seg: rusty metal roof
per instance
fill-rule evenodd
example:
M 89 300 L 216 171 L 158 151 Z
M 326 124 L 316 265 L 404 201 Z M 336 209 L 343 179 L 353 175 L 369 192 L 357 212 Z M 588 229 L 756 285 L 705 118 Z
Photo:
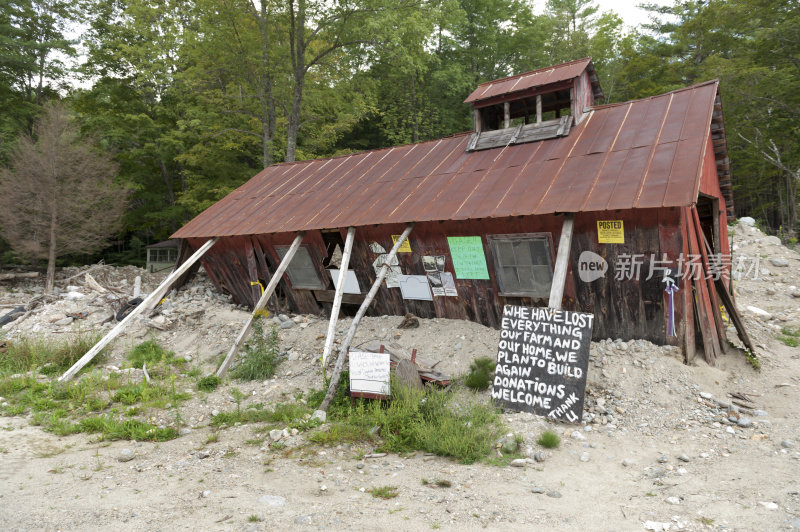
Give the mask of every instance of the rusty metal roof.
M 573 79 L 581 75 L 587 67 L 591 69 L 591 74 L 595 73 L 589 57 L 536 70 L 482 83 L 467 97 L 464 103 L 471 103 L 502 95 Z
M 596 107 L 566 137 L 469 153 L 465 152 L 470 133 L 414 144 L 337 157 L 270 166 L 186 224 L 172 238 L 210 237 L 284 232 L 376 224 L 484 218 L 553 213 L 692 205 L 696 199 L 718 82 L 712 81 L 641 100 Z

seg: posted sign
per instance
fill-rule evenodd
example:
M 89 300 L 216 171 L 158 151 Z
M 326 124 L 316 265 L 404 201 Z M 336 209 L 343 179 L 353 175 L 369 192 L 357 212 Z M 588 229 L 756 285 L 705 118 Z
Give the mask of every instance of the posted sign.
M 510 409 L 535 413 L 556 420 L 576 423 L 581 422 L 583 407 L 593 320 L 593 314 L 556 310 L 549 308 L 536 308 L 505 305 L 504 310 L 495 373 L 491 396 Z
M 390 353 L 353 352 L 349 352 L 349 366 L 350 390 L 352 395 L 363 394 L 390 395 Z
M 605 221 L 597 221 L 598 239 L 598 243 L 624 243 L 624 225 L 622 220 L 607 220 Z

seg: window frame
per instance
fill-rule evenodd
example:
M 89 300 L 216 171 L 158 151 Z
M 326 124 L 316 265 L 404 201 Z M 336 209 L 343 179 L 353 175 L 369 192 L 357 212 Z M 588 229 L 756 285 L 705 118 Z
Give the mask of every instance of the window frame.
M 311 290 L 324 290 L 327 288 L 319 267 L 319 262 L 315 254 L 312 246 L 308 245 L 300 245 L 291 261 L 287 267 L 284 273 L 288 278 L 292 289 Z M 316 285 L 310 284 L 296 283 L 292 273 L 292 263 L 297 257 L 301 249 L 307 252 L 318 281 Z M 288 252 L 290 245 L 274 245 L 273 247 L 279 263 L 283 260 L 279 250 L 284 250 Z
M 521 297 L 535 299 L 548 299 L 552 281 L 555 259 L 555 252 L 553 244 L 553 237 L 551 232 L 536 232 L 532 233 L 498 234 L 486 235 L 489 249 L 492 256 L 495 273 L 495 278 L 497 282 L 499 290 L 499 295 L 505 297 Z M 539 294 L 539 292 L 522 290 L 518 291 L 506 290 L 503 278 L 503 265 L 499 256 L 499 251 L 496 247 L 496 242 L 507 241 L 531 241 L 534 240 L 544 240 L 546 249 L 548 254 L 550 273 L 550 284 L 546 289 L 546 293 Z M 535 263 L 530 266 L 546 266 L 543 264 L 537 264 Z M 518 267 L 518 264 L 504 267 Z

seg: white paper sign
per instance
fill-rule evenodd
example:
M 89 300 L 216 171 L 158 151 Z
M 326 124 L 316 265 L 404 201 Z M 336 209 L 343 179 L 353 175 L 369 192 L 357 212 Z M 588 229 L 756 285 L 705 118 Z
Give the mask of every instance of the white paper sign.
M 390 395 L 390 353 L 349 352 L 349 366 L 350 388 L 351 393 L 366 393 Z
M 360 287 L 354 271 L 348 269 L 345 279 L 345 283 L 343 289 L 343 293 L 352 294 L 361 294 Z M 337 286 L 340 269 L 330 269 L 329 271 L 335 287 Z
M 433 297 L 428 279 L 425 275 L 399 275 L 398 280 L 403 299 L 412 300 L 423 300 L 432 301 Z

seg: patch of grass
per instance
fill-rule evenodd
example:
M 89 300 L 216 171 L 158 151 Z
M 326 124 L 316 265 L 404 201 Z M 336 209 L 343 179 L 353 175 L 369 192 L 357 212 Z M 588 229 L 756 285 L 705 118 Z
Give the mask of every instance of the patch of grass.
M 555 432 L 547 430 L 542 433 L 536 442 L 541 446 L 548 449 L 557 448 L 560 444 L 561 439 Z
M 385 486 L 381 487 L 374 487 L 369 490 L 369 492 L 372 496 L 376 498 L 380 498 L 386 500 L 394 498 L 399 495 L 397 487 L 391 486 Z
M 277 326 L 273 325 L 266 336 L 263 327 L 264 319 L 256 319 L 253 323 L 253 330 L 251 338 L 243 347 L 244 357 L 230 374 L 235 378 L 243 380 L 261 380 L 273 377 L 277 370 L 279 363 L 278 357 L 280 346 Z
M 7 341 L 6 350 L 0 360 L 0 375 L 20 373 L 37 369 L 40 373 L 48 375 L 56 375 L 62 373 L 68 369 L 100 340 L 101 333 L 88 333 L 79 331 L 62 339 L 54 339 L 42 336 L 25 336 L 12 340 Z M 103 351 L 90 362 L 95 364 L 101 360 Z
M 496 407 L 479 402 L 479 398 L 467 392 L 455 394 L 433 389 L 425 391 L 407 388 L 395 382 L 391 384 L 394 392 L 390 400 L 359 400 L 352 402 L 347 399 L 331 408 L 328 414 L 332 420 L 327 433 L 320 432 L 311 436 L 311 440 L 320 443 L 334 444 L 344 441 L 368 441 L 380 438 L 379 450 L 401 454 L 419 450 L 453 458 L 465 463 L 472 463 L 486 457 L 503 428 Z
M 211 422 L 212 426 L 231 425 L 238 423 L 257 423 L 261 422 L 272 423 L 277 423 L 301 430 L 307 430 L 319 424 L 316 420 L 312 421 L 306 419 L 306 416 L 312 412 L 307 405 L 299 404 L 277 404 L 272 409 L 256 408 L 239 408 L 232 412 L 223 412 L 213 417 Z
M 745 357 L 747 362 L 756 370 L 760 370 L 761 366 L 760 362 L 756 355 L 748 349 L 745 349 Z
M 127 356 L 128 362 L 132 368 L 142 368 L 145 363 L 150 368 L 160 364 L 173 365 L 181 365 L 185 363 L 185 359 L 177 357 L 173 351 L 166 350 L 154 339 L 152 338 L 137 345 L 133 349 Z
M 464 382 L 467 387 L 474 390 L 479 391 L 485 390 L 491 383 L 496 364 L 494 360 L 488 357 L 478 357 L 470 363 L 470 372 L 466 377 Z
M 219 385 L 221 381 L 219 377 L 215 375 L 210 375 L 200 379 L 197 383 L 197 389 L 204 392 L 211 392 L 215 390 Z
M 73 423 L 63 420 L 59 423 L 53 424 L 50 428 L 55 435 L 64 436 L 78 433 L 99 434 L 101 440 L 126 440 L 149 441 L 167 441 L 179 437 L 176 429 L 170 427 L 160 428 L 150 424 L 131 419 L 119 420 L 110 415 L 88 417 Z
M 205 444 L 208 444 L 215 443 L 219 441 L 219 434 L 218 432 L 214 432 L 210 434 L 207 437 Z
M 715 523 L 713 518 L 705 517 L 702 516 L 695 519 L 702 524 L 707 526 L 711 526 Z
M 178 392 L 173 389 L 174 387 L 169 388 L 143 382 L 142 383 L 130 384 L 125 385 L 116 390 L 112 397 L 113 401 L 126 405 L 142 404 L 144 406 L 162 408 L 171 402 L 172 406 L 176 406 L 176 402 L 182 401 L 190 398 L 191 396 L 183 392 Z
M 790 347 L 798 347 L 799 343 L 798 344 L 798 339 L 793 337 L 787 336 L 780 336 L 776 338 L 786 345 Z
M 248 521 L 251 522 L 260 522 L 261 520 L 261 518 L 257 515 L 251 515 L 248 517 Z
M 444 488 L 449 488 L 453 485 L 450 481 L 441 479 L 442 480 L 437 480 L 435 483 L 437 487 Z
M 254 439 L 249 439 L 245 441 L 245 444 L 253 446 L 259 446 L 263 443 L 265 442 L 266 438 L 256 438 Z

